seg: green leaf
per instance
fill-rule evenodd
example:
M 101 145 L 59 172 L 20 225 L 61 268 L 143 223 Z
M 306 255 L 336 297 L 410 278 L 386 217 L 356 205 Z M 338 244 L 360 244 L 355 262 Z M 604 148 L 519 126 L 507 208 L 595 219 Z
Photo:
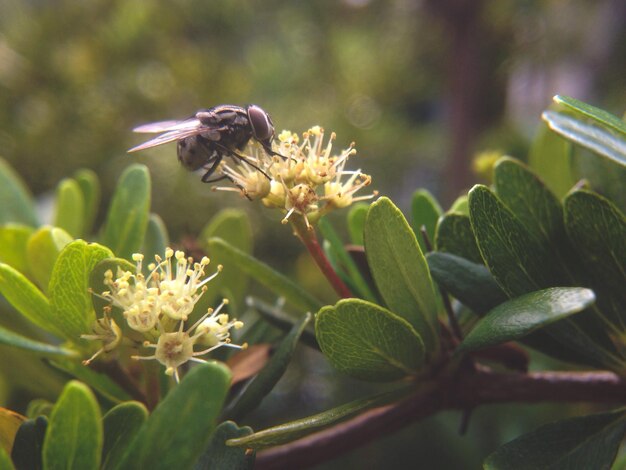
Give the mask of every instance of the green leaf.
M 60 469 L 65 470 L 72 469 L 81 470 L 98 469 L 100 463 L 103 439 L 100 409 L 94 396 L 87 386 L 77 381 L 70 381 L 64 389 L 52 412 L 44 441 L 43 452 L 43 463 L 46 470 Z
M 141 427 L 148 417 L 148 411 L 142 403 L 130 401 L 118 405 L 112 408 L 103 418 L 104 436 L 104 440 L 102 456 L 102 470 L 112 469 L 116 466 Z
M 103 244 L 109 247 L 119 257 L 130 259 L 132 254 L 139 251 L 142 246 L 149 217 L 151 183 L 148 169 L 143 165 L 135 164 L 128 167 L 121 176 L 113 196 L 104 227 Z
M 246 448 L 229 447 L 225 444 L 227 440 L 241 438 L 252 434 L 252 429 L 246 426 L 241 428 L 231 421 L 226 421 L 219 425 L 212 436 L 204 453 L 194 468 L 194 470 L 210 470 L 217 469 L 240 470 L 250 470 L 254 467 L 255 451 L 248 453 Z
M 154 255 L 159 255 L 163 257 L 166 249 L 170 244 L 168 232 L 166 227 L 163 221 L 159 215 L 151 213 L 149 217 L 148 224 L 146 230 L 142 252 L 146 257 L 146 259 L 154 260 Z
M 622 119 L 604 110 L 578 100 L 574 98 L 562 95 L 557 95 L 553 97 L 554 103 L 561 106 L 564 109 L 568 111 L 573 115 L 579 118 L 588 118 L 593 121 L 619 133 L 626 136 L 626 125 Z
M 374 396 L 356 400 L 315 415 L 310 416 L 262 430 L 244 437 L 229 439 L 227 445 L 253 449 L 257 450 L 280 445 L 290 442 L 328 427 L 340 422 L 351 418 L 367 410 L 381 406 L 396 400 L 408 392 L 402 389 Z
M 83 233 L 87 234 L 92 232 L 94 222 L 96 218 L 100 202 L 100 198 L 101 194 L 100 185 L 97 174 L 93 171 L 88 169 L 79 169 L 74 174 L 74 179 L 78 185 L 83 196 L 84 204 L 84 209 L 82 218 L 83 222 Z
M 453 203 L 450 208 L 448 212 L 451 213 L 457 213 L 469 216 L 469 212 L 468 197 L 467 195 L 462 195 L 457 198 Z
M 572 418 L 545 425 L 502 446 L 486 459 L 484 466 L 486 470 L 529 470 L 610 469 L 626 431 L 626 415 L 622 409 L 618 411 Z
M 375 302 L 377 299 L 364 278 L 352 257 L 348 253 L 339 237 L 328 220 L 322 218 L 318 223 L 318 228 L 329 245 L 331 262 L 335 259 L 334 268 L 340 272 L 345 272 L 346 279 L 353 288 L 353 292 L 360 298 L 370 301 Z
M 477 185 L 469 192 L 470 219 L 480 252 L 490 271 L 500 286 L 511 298 L 546 287 L 560 284 L 561 276 L 556 267 L 554 256 L 540 240 L 530 234 L 522 222 L 485 186 Z
M 555 249 L 562 243 L 564 238 L 563 217 L 563 212 L 561 204 L 554 194 L 546 188 L 544 184 L 522 163 L 510 157 L 504 157 L 499 159 L 494 168 L 494 175 L 495 191 L 498 197 L 515 215 L 520 222 L 524 225 L 528 232 L 545 244 L 553 244 Z
M 529 166 L 545 181 L 548 186 L 558 197 L 562 197 L 566 194 L 576 181 L 571 169 L 572 148 L 572 144 L 559 135 L 551 131 L 545 123 L 542 123 L 536 136 L 532 143 L 529 153 L 528 160 Z
M 92 293 L 91 298 L 95 310 L 98 314 L 102 311 L 104 307 L 109 306 L 110 302 L 94 294 L 101 294 L 106 291 L 110 291 L 110 286 L 104 285 L 104 279 L 106 271 L 111 270 L 115 278 L 118 272 L 118 268 L 124 271 L 129 271 L 136 274 L 136 266 L 130 262 L 122 258 L 107 258 L 98 262 L 89 275 L 89 287 Z M 119 326 L 124 330 L 126 326 L 126 323 L 121 315 L 115 315 L 121 309 L 114 307 L 112 311 L 113 317 Z
M 170 391 L 144 423 L 121 460 L 114 468 L 118 469 L 137 468 L 156 470 L 169 470 L 173 468 L 189 468 L 195 463 L 206 447 L 211 434 L 215 428 L 215 421 L 224 402 L 230 383 L 230 373 L 226 367 L 218 363 L 198 364 L 183 379 L 180 384 Z
M 0 344 L 4 344 L 32 352 L 40 356 L 49 357 L 60 356 L 78 358 L 78 355 L 76 351 L 30 339 L 26 337 L 11 331 L 0 326 Z
M 63 337 L 61 330 L 52 317 L 49 301 L 43 293 L 22 274 L 13 268 L 0 262 L 0 292 L 13 307 L 31 322 L 45 330 Z
M 369 205 L 361 202 L 352 206 L 347 215 L 347 226 L 350 238 L 352 244 L 361 246 L 364 244 L 363 239 L 363 234 L 365 221 Z
M 626 303 L 626 265 L 626 219 L 616 206 L 602 196 L 587 190 L 580 190 L 570 193 L 565 200 L 565 224 L 568 235 L 589 276 L 592 287 L 600 293 L 598 300 L 603 312 L 610 312 L 611 316 L 610 320 L 622 333 L 626 332 L 626 315 L 623 308 Z
M 52 366 L 68 374 L 72 377 L 76 378 L 88 385 L 102 397 L 115 404 L 131 399 L 131 396 L 107 375 L 99 372 L 83 365 L 79 362 L 74 360 L 64 360 L 59 358 L 49 361 Z
M 69 178 L 65 178 L 57 185 L 55 211 L 53 218 L 53 225 L 62 228 L 75 238 L 83 237 L 84 233 L 84 226 L 85 204 L 84 197 L 79 185 L 75 180 Z
M 545 111 L 542 116 L 552 130 L 569 140 L 602 156 L 607 158 L 620 165 L 626 165 L 626 140 L 623 135 L 616 135 L 605 127 L 591 122 L 585 122 L 566 114 L 553 111 Z
M 413 326 L 422 339 L 427 352 L 432 353 L 438 350 L 437 300 L 427 264 L 417 242 L 415 235 L 400 210 L 387 198 L 382 197 L 371 205 L 367 216 L 364 235 L 366 254 L 371 271 L 379 291 L 391 311 L 405 319 Z
M 273 292 L 280 296 L 282 296 L 295 307 L 303 311 L 317 311 L 323 304 L 287 277 L 276 271 L 267 265 L 231 245 L 227 242 L 219 238 L 212 238 L 208 241 L 211 252 L 217 252 L 221 251 L 225 265 L 232 264 L 236 265 L 245 273 L 249 275 Z
M 28 240 L 34 230 L 32 227 L 23 225 L 11 224 L 0 226 L 0 262 L 6 263 L 24 274 L 29 274 L 26 252 L 26 248 Z
M 48 288 L 54 264 L 63 248 L 74 239 L 62 229 L 48 226 L 43 226 L 33 234 L 28 240 L 26 248 L 26 254 L 28 262 L 29 271 L 41 289 L 46 293 Z
M 82 240 L 76 240 L 65 247 L 59 255 L 53 269 L 49 286 L 50 304 L 50 313 L 51 317 L 64 333 L 67 338 L 74 342 L 78 341 L 80 335 L 88 332 L 96 318 L 92 306 L 91 295 L 88 290 L 89 286 L 89 276 L 96 265 L 103 259 L 112 257 L 112 253 L 108 248 L 94 243 L 89 244 Z
M 8 164 L 4 159 L 0 158 L 0 225 L 8 223 L 16 223 L 36 227 L 40 224 L 39 223 L 35 207 L 32 196 L 19 176 Z
M 544 327 L 569 316 L 582 311 L 594 303 L 595 295 L 590 289 L 575 287 L 555 287 L 529 293 L 503 303 L 491 310 L 470 332 L 456 351 L 463 353 L 499 344 L 504 342 L 517 340 L 536 330 Z
M 248 255 L 252 254 L 253 242 L 252 228 L 247 214 L 240 210 L 226 209 L 219 212 L 202 231 L 199 239 L 203 247 L 209 255 L 214 266 L 221 264 L 225 267 L 218 277 L 208 284 L 207 297 L 207 303 L 218 297 L 225 297 L 228 290 L 230 294 L 230 300 L 235 303 L 235 306 L 240 308 L 244 297 L 247 293 L 249 282 L 248 274 L 235 264 L 228 263 L 228 258 L 223 255 L 220 249 L 212 249 L 209 243 L 210 238 L 220 238 L 227 241 L 230 245 Z
M 433 279 L 443 287 L 450 294 L 477 314 L 482 316 L 488 311 L 507 300 L 507 296 L 498 285 L 489 271 L 483 264 L 478 264 L 449 253 L 432 252 L 426 256 Z
M 48 423 L 48 418 L 44 416 L 40 416 L 35 419 L 30 419 L 24 422 L 20 427 L 16 435 L 11 454 L 11 458 L 18 469 L 42 470 L 42 452 L 45 435 Z
M 342 372 L 360 379 L 374 381 L 390 381 L 402 378 L 408 375 L 415 375 L 423 365 L 425 358 L 424 345 L 419 335 L 406 320 L 377 305 L 357 299 L 343 299 L 334 306 L 323 307 L 317 314 L 315 327 L 317 340 L 322 351 L 333 366 Z
M 475 263 L 483 264 L 484 263 L 474 237 L 469 216 L 460 213 L 448 212 L 442 216 L 438 223 L 435 238 L 435 242 L 436 250 L 441 252 L 448 253 L 459 256 Z
M 271 391 L 278 381 L 283 375 L 290 363 L 299 339 L 308 323 L 311 319 L 311 314 L 307 313 L 298 324 L 294 325 L 290 332 L 286 335 L 268 363 L 257 376 L 253 378 L 242 393 L 232 405 L 225 411 L 224 415 L 229 419 L 237 421 L 241 419 L 258 406 L 266 395 Z
M 412 195 L 411 210 L 411 226 L 416 236 L 418 242 L 423 253 L 429 252 L 426 246 L 420 228 L 424 227 L 431 244 L 434 243 L 436 226 L 439 218 L 442 213 L 442 209 L 437 201 L 427 189 L 419 189 Z

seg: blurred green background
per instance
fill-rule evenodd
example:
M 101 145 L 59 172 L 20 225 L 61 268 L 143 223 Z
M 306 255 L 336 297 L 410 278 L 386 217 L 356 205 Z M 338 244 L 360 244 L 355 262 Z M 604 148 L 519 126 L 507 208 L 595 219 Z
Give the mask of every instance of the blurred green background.
M 413 190 L 424 186 L 441 199 L 444 208 L 478 178 L 471 173 L 471 159 L 478 151 L 497 150 L 521 158 L 553 94 L 570 95 L 620 115 L 626 107 L 626 3 L 622 0 L 573 1 L 423 0 L 200 1 L 174 0 L 0 0 L 0 153 L 19 172 L 44 207 L 58 180 L 82 166 L 96 170 L 102 180 L 104 206 L 123 168 L 135 161 L 146 163 L 153 177 L 153 211 L 162 216 L 174 241 L 197 233 L 221 207 L 236 206 L 249 210 L 257 237 L 255 254 L 275 266 L 305 272 L 309 263 L 287 228 L 277 223 L 279 216 L 241 198 L 216 193 L 178 165 L 174 143 L 129 156 L 125 151 L 145 137 L 131 134 L 133 126 L 156 120 L 185 118 L 199 109 L 221 104 L 258 104 L 271 114 L 277 128 L 301 132 L 316 124 L 337 132 L 337 146 L 344 148 L 356 140 L 358 155 L 348 165 L 372 175 L 374 187 L 406 210 Z M 564 408 L 504 408 L 477 411 L 467 439 L 457 437 L 458 413 L 417 424 L 390 441 L 358 452 L 349 463 L 363 469 L 363 458 L 372 465 L 406 465 L 407 459 L 421 458 L 425 468 L 477 468 L 482 458 L 499 444 L 540 422 L 567 412 Z M 364 388 L 322 379 L 329 371 L 314 369 L 325 366 L 306 357 L 300 362 L 316 364 L 285 379 L 267 409 L 278 414 L 258 417 L 259 422 L 276 422 L 337 404 Z M 281 395 L 283 388 L 296 397 L 294 404 Z M 292 416 L 279 412 L 289 404 Z M 325 388 L 315 390 L 318 379 Z

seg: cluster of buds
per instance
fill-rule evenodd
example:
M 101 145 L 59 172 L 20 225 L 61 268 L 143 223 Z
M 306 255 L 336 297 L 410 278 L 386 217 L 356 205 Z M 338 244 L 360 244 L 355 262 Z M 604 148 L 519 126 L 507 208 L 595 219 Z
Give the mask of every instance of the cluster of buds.
M 199 262 L 194 263 L 192 258 L 186 258 L 182 251 L 174 251 L 168 248 L 164 259 L 156 254 L 154 263 L 147 265 L 150 274 L 143 276 L 143 254 L 133 254 L 133 260 L 137 263 L 135 272 L 119 270 L 115 276 L 111 270 L 106 271 L 104 282 L 108 289 L 99 296 L 111 303 L 105 310 L 103 318 L 97 320 L 90 335 L 82 335 L 85 339 L 102 341 L 102 347 L 89 359 L 83 362 L 87 365 L 100 354 L 112 351 L 124 341 L 123 331 L 110 316 L 112 307 L 120 308 L 124 320 L 129 329 L 144 338 L 143 347 L 156 349 L 151 356 L 131 356 L 135 359 L 147 360 L 154 359 L 165 366 L 165 373 L 179 381 L 178 367 L 189 361 L 207 362 L 199 358 L 222 346 L 241 348 L 246 347 L 232 344 L 230 337 L 230 328 L 240 329 L 243 325 L 242 321 L 230 320 L 228 314 L 221 312 L 228 302 L 225 298 L 216 309 L 209 309 L 189 328 L 185 329 L 185 324 L 198 301 L 207 289 L 206 284 L 218 275 L 223 267 L 219 266 L 214 274 L 205 277 L 205 268 L 209 263 L 209 259 L 205 257 Z
M 352 171 L 344 169 L 349 158 L 357 152 L 353 144 L 338 154 L 333 154 L 332 147 L 336 137 L 333 132 L 326 143 L 323 129 L 316 125 L 303 134 L 302 142 L 298 135 L 289 131 L 282 131 L 273 144 L 273 150 L 277 155 L 268 155 L 261 146 L 253 142 L 246 148 L 246 160 L 222 163 L 221 171 L 236 187 L 217 186 L 215 190 L 238 191 L 251 200 L 260 199 L 265 206 L 282 210 L 284 214 L 283 223 L 287 223 L 290 217 L 295 213 L 303 217 L 308 227 L 333 209 L 346 207 L 357 201 L 369 199 L 375 196 L 376 192 L 364 196 L 354 197 L 355 193 L 371 183 L 371 177 L 358 170 Z

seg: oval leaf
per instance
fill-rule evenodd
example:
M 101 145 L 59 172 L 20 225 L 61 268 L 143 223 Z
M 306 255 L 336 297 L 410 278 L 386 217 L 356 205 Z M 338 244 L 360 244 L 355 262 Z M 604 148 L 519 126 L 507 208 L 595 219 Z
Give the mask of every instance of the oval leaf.
M 33 227 L 14 224 L 8 224 L 0 228 L 0 262 L 3 262 L 13 267 L 24 274 L 29 274 L 26 250 L 28 240 L 33 232 Z
M 197 460 L 208 443 L 209 438 L 215 427 L 215 421 L 224 402 L 230 383 L 230 373 L 226 367 L 218 363 L 210 363 L 196 366 L 184 377 L 180 384 L 170 391 L 142 426 L 121 461 L 114 468 L 118 469 L 141 468 L 156 470 L 169 470 L 173 468 L 190 468 Z
M 358 245 L 362 246 L 364 244 L 363 239 L 363 234 L 365 221 L 369 205 L 361 202 L 351 207 L 347 216 L 347 225 L 350 238 L 352 244 Z
M 435 235 L 435 242 L 436 250 L 441 252 L 453 254 L 466 259 L 472 262 L 482 264 L 484 263 L 474 237 L 469 216 L 461 213 L 448 212 L 442 216 L 438 223 Z
M 53 225 L 62 228 L 75 238 L 83 237 L 85 207 L 85 203 L 83 194 L 77 182 L 71 178 L 66 178 L 57 185 L 55 211 L 53 218 Z
M 466 352 L 484 348 L 505 342 L 517 340 L 536 330 L 581 311 L 593 304 L 595 300 L 595 294 L 590 289 L 573 287 L 557 287 L 529 293 L 508 301 L 491 310 L 470 332 L 459 347 L 457 352 Z
M 87 169 L 80 169 L 74 173 L 74 179 L 77 183 L 83 196 L 84 208 L 82 220 L 83 220 L 83 234 L 91 233 L 98 210 L 100 202 L 100 185 L 97 174 L 93 170 Z
M 104 435 L 104 440 L 102 456 L 102 470 L 110 469 L 115 467 L 125 452 L 139 430 L 148 417 L 148 411 L 142 403 L 130 401 L 118 405 L 112 408 L 103 418 Z
M 60 253 L 65 246 L 74 240 L 64 229 L 47 226 L 42 227 L 29 238 L 26 248 L 26 254 L 30 273 L 43 291 L 47 292 L 48 287 L 54 264 Z
M 488 470 L 535 470 L 610 469 L 626 431 L 626 412 L 621 411 L 598 414 L 568 419 L 545 425 L 502 446 L 487 458 L 483 467 Z
M 364 232 L 366 254 L 371 271 L 379 291 L 389 309 L 409 322 L 420 335 L 429 354 L 438 349 L 437 301 L 427 264 L 417 242 L 415 235 L 400 210 L 387 198 L 382 197 L 371 205 L 367 217 Z
M 411 202 L 411 225 L 415 234 L 421 249 L 424 254 L 428 251 L 420 229 L 424 227 L 431 244 L 434 243 L 435 233 L 437 222 L 442 212 L 440 205 L 430 192 L 425 189 L 419 189 L 413 194 Z
M 532 143 L 528 157 L 529 166 L 540 175 L 552 191 L 559 197 L 563 197 L 576 182 L 571 170 L 572 144 L 556 133 L 551 131 L 545 123 L 542 123 L 540 128 Z
M 142 246 L 149 217 L 151 183 L 148 170 L 144 165 L 136 164 L 127 168 L 121 176 L 113 196 L 104 227 L 103 244 L 111 248 L 116 255 L 123 258 L 130 259 L 132 254 L 139 251 Z
M 148 224 L 146 230 L 142 252 L 146 257 L 148 259 L 152 260 L 155 254 L 163 256 L 167 247 L 170 245 L 169 235 L 166 227 L 163 221 L 159 215 L 151 213 L 149 217 Z
M 246 426 L 239 428 L 233 421 L 227 421 L 220 424 L 216 429 L 203 455 L 194 468 L 194 470 L 211 470 L 216 469 L 245 470 L 254 468 L 255 452 L 248 452 L 247 449 L 229 446 L 226 445 L 226 440 L 240 438 L 252 434 L 252 429 Z
M 415 375 L 424 363 L 425 357 L 424 345 L 419 335 L 406 320 L 377 305 L 357 299 L 346 299 L 340 301 L 334 306 L 323 307 L 316 316 L 316 337 L 321 349 L 333 366 L 342 372 L 357 378 L 374 381 L 391 381 L 410 375 Z
M 53 269 L 49 286 L 51 317 L 64 333 L 67 338 L 75 342 L 79 339 L 80 335 L 88 332 L 96 318 L 92 306 L 91 295 L 89 291 L 89 276 L 96 265 L 103 259 L 112 257 L 112 253 L 108 248 L 94 243 L 89 244 L 81 240 L 76 240 L 65 247 L 59 255 Z
M 68 382 L 52 411 L 43 445 L 43 465 L 48 470 L 67 470 L 72 469 L 81 470 L 98 469 L 100 463 L 103 439 L 100 409 L 94 396 L 87 386 L 77 381 Z

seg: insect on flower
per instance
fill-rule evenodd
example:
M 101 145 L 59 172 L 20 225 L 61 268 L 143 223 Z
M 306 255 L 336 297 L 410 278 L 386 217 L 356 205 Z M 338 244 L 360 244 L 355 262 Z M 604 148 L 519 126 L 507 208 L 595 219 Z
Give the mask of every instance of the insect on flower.
M 206 169 L 201 181 L 208 183 L 230 178 L 226 173 L 212 178 L 224 156 L 229 156 L 237 161 L 243 161 L 269 178 L 267 174 L 252 161 L 240 153 L 252 138 L 257 141 L 269 155 L 279 155 L 270 148 L 275 132 L 272 121 L 268 113 L 255 104 L 242 107 L 231 105 L 219 105 L 211 108 L 200 110 L 193 116 L 185 120 L 179 121 L 174 120 L 151 123 L 137 127 L 132 131 L 140 133 L 162 133 L 159 136 L 130 149 L 129 153 L 177 141 L 177 156 L 182 165 L 190 171 Z

